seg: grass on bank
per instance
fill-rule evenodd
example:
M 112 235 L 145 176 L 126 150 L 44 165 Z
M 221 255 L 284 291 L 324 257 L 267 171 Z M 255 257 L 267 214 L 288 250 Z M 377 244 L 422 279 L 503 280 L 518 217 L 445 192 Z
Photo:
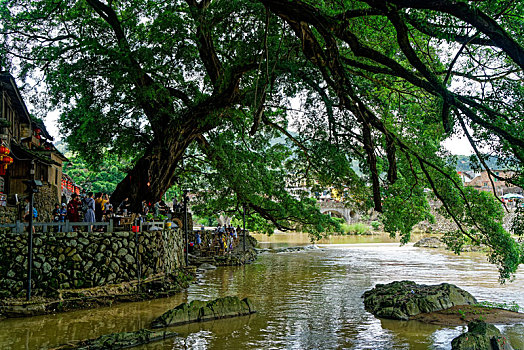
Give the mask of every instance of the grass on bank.
M 367 224 L 361 223 L 349 224 L 343 223 L 340 225 L 342 233 L 343 234 L 365 235 L 371 233 L 371 228 Z

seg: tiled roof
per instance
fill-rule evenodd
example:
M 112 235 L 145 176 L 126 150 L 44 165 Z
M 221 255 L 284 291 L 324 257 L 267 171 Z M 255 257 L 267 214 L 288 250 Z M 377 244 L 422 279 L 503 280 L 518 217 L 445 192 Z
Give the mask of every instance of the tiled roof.
M 30 115 L 24 102 L 22 98 L 19 90 L 12 75 L 6 72 L 0 72 L 0 85 L 7 93 L 10 96 L 16 110 L 17 114 L 23 117 L 27 123 L 31 123 Z

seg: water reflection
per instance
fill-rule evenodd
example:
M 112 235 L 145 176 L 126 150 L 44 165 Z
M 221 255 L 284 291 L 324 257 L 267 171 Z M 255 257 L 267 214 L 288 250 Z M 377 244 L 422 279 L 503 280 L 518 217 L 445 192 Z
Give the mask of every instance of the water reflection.
M 457 255 L 391 244 L 369 244 L 319 245 L 323 249 L 278 254 L 270 253 L 261 255 L 255 263 L 249 266 L 220 268 L 203 274 L 199 283 L 192 285 L 188 291 L 174 297 L 147 302 L 116 305 L 108 308 L 24 319 L 0 321 L 0 349 L 47 349 L 70 340 L 94 337 L 105 333 L 134 330 L 148 326 L 152 319 L 181 302 L 197 299 L 205 300 L 228 295 L 252 298 L 259 312 L 250 316 L 175 327 L 169 329 L 180 334 L 177 338 L 143 346 L 138 349 L 429 349 L 450 349 L 450 340 L 461 332 L 461 327 L 449 328 L 419 323 L 377 319 L 363 309 L 361 294 L 378 283 L 387 283 L 395 280 L 410 279 L 420 283 L 454 283 L 467 290 L 479 299 L 500 302 L 516 301 L 520 305 L 524 305 L 524 273 L 519 273 L 516 282 L 500 286 L 497 282 L 497 271 L 479 254 Z M 500 327 L 516 348 L 523 348 L 523 325 Z

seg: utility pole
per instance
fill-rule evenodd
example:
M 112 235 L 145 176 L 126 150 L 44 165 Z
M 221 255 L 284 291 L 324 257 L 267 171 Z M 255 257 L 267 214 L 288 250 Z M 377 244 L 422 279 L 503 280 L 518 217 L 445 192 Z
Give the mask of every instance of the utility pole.
M 243 203 L 243 250 L 245 253 L 246 249 L 246 234 L 245 223 L 246 207 L 246 203 Z
M 28 263 L 27 276 L 28 280 L 26 296 L 27 301 L 30 301 L 31 297 L 31 284 L 32 276 L 33 254 L 33 213 L 34 197 L 34 193 L 32 192 L 30 193 L 29 212 L 28 241 Z
M 188 192 L 190 192 L 186 189 L 183 193 L 184 213 L 184 230 L 185 250 L 185 263 L 187 267 L 188 265 L 188 251 L 189 247 L 188 236 L 188 226 L 187 210 L 188 198 Z
M 31 180 L 24 181 L 27 187 L 26 192 L 30 195 L 29 202 L 29 209 L 28 213 L 29 217 L 28 236 L 28 254 L 27 258 L 28 262 L 27 271 L 27 279 L 28 277 L 26 296 L 27 301 L 30 301 L 31 297 L 32 277 L 33 253 L 33 222 L 34 194 L 38 192 L 38 187 L 42 186 L 42 182 L 34 179 L 35 175 L 35 164 L 33 160 L 31 163 L 31 171 L 30 169 Z

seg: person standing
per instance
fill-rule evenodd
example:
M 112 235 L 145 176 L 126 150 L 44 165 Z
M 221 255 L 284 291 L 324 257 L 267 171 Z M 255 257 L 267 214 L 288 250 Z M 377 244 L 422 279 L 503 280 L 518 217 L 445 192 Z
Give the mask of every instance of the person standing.
M 102 196 L 102 209 L 105 214 L 106 208 L 107 203 L 108 205 L 109 199 L 109 195 L 107 193 L 103 193 Z
M 69 202 L 67 206 L 67 217 L 70 222 L 79 222 L 80 220 L 80 216 L 79 207 L 81 203 L 78 199 L 78 195 L 73 193 Z M 73 230 L 75 230 L 75 232 L 77 228 L 73 226 Z
M 103 217 L 103 208 L 105 203 L 103 203 L 103 193 L 98 192 L 95 196 L 94 198 L 95 204 L 95 221 L 97 222 L 101 222 Z M 103 231 L 102 226 L 97 226 L 96 229 L 98 231 Z
M 127 196 L 120 204 L 118 207 L 118 212 L 121 212 L 122 214 L 122 215 L 126 216 L 130 208 L 130 204 L 129 199 Z
M 60 223 L 64 223 L 67 216 L 67 210 L 66 203 L 62 203 L 60 211 L 59 221 Z M 59 232 L 62 232 L 63 226 L 64 225 L 60 225 L 59 228 Z
M 85 202 L 87 209 L 86 213 L 84 215 L 84 222 L 93 223 L 94 223 L 96 219 L 95 216 L 95 202 L 93 198 L 93 192 L 88 192 Z M 93 225 L 91 225 L 91 230 L 93 229 Z
M 52 213 L 53 218 L 53 222 L 58 223 L 60 222 L 60 213 L 61 209 L 60 208 L 60 204 L 56 203 L 55 206 L 55 208 Z M 58 232 L 60 232 L 60 226 L 58 226 L 57 229 Z
M 26 204 L 25 208 L 24 221 L 29 223 L 31 217 L 30 210 L 30 198 L 26 198 L 25 200 Z M 33 219 L 33 223 L 36 219 L 38 214 L 37 215 L 37 210 L 33 205 L 33 214 L 32 212 Z M 33 225 L 33 233 L 35 232 L 35 228 Z
M 202 238 L 201 234 L 205 233 L 204 232 L 204 230 L 199 231 L 195 231 L 195 243 L 198 249 L 201 249 L 202 243 Z M 202 227 L 203 229 L 203 224 Z

